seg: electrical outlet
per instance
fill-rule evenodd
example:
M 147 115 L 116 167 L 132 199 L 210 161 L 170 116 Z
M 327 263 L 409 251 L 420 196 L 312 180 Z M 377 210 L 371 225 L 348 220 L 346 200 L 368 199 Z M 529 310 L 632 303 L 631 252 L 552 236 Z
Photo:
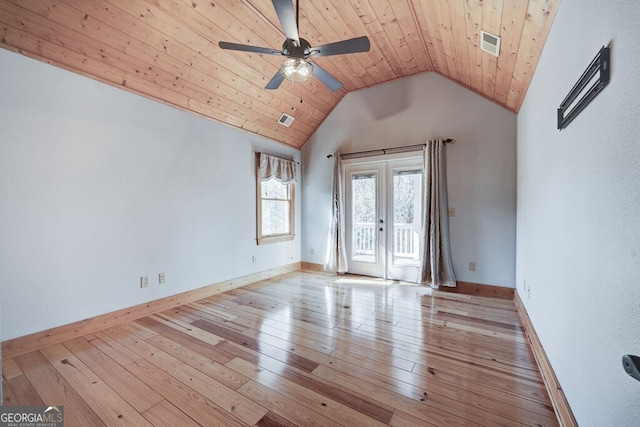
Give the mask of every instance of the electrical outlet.
M 314 248 L 310 248 L 310 254 L 313 255 L 315 254 L 315 250 Z
M 529 285 L 527 288 L 527 297 L 530 298 L 531 294 L 531 288 Z
M 526 291 L 527 287 L 526 286 L 526 279 L 523 278 L 523 291 Z
M 159 273 L 158 276 L 158 283 L 161 284 L 165 284 L 166 282 L 166 274 L 164 273 Z
M 448 209 L 448 216 L 451 217 L 455 217 L 456 215 L 456 209 L 451 207 L 449 208 Z
M 256 256 L 252 256 L 252 263 L 255 264 L 256 262 Z
M 472 262 L 474 261 L 470 262 L 469 263 L 469 271 L 474 271 L 475 273 L 476 269 L 476 262 Z
M 140 281 L 140 286 L 141 288 L 145 288 L 149 287 L 149 280 L 148 276 L 141 276 Z

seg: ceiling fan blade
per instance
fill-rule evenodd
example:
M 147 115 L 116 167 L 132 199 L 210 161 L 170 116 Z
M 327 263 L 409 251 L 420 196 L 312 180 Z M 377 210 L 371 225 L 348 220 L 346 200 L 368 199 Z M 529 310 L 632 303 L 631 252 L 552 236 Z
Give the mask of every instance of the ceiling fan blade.
M 281 51 L 269 48 L 260 47 L 235 43 L 220 41 L 218 46 L 223 49 L 258 53 L 276 55 L 282 55 Z
M 283 81 L 284 80 L 284 76 L 278 71 L 268 83 L 265 87 L 265 89 L 274 90 L 278 88 Z
M 326 86 L 331 90 L 335 92 L 343 87 L 342 83 L 322 68 L 316 63 L 314 61 L 313 66 L 313 72 L 316 77 Z
M 370 43 L 367 36 L 364 36 L 355 38 L 327 44 L 313 48 L 311 51 L 311 56 L 325 56 L 345 54 L 351 53 L 366 52 L 370 50 Z
M 287 39 L 295 40 L 298 45 L 299 43 L 299 38 L 297 22 L 293 5 L 292 0 L 272 0 L 272 2 L 284 33 Z

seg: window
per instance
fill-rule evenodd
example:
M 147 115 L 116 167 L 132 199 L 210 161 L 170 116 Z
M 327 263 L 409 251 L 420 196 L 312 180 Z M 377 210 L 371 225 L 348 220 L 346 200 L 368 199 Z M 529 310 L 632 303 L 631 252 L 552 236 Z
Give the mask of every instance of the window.
M 257 244 L 263 244 L 284 241 L 294 239 L 295 200 L 295 162 L 267 155 L 258 152 L 256 160 L 257 166 Z

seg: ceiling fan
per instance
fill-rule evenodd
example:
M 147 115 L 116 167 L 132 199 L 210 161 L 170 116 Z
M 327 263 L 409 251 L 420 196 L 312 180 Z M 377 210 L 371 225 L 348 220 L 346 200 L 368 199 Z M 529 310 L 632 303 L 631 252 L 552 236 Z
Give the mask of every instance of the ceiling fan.
M 327 44 L 313 48 L 308 41 L 300 37 L 298 31 L 299 6 L 297 2 L 295 11 L 291 0 L 272 0 L 272 2 L 286 38 L 281 50 L 220 41 L 219 45 L 221 49 L 251 52 L 265 54 L 286 56 L 287 58 L 282 64 L 279 70 L 267 84 L 265 89 L 277 89 L 285 78 L 294 82 L 304 82 L 314 75 L 333 92 L 341 89 L 343 84 L 316 63 L 312 63 L 307 59 L 315 57 L 327 56 L 370 51 L 370 43 L 368 37 L 364 36 Z

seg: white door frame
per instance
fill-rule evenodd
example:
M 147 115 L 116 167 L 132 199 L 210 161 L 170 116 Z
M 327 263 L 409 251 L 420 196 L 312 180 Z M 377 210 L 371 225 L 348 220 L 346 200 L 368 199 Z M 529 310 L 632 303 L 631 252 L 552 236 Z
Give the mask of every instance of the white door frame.
M 412 153 L 401 153 L 389 155 L 343 160 L 343 174 L 344 178 L 346 242 L 348 261 L 348 269 L 349 273 L 413 282 L 418 282 L 419 269 L 418 262 L 412 263 L 395 263 L 393 249 L 393 194 L 393 181 L 394 171 L 401 170 L 423 170 L 423 158 L 422 151 Z M 374 231 L 376 238 L 375 258 L 364 260 L 360 257 L 353 257 L 352 214 L 352 176 L 357 175 L 365 175 L 370 174 L 376 176 L 376 201 Z M 424 191 L 420 191 L 422 195 L 424 198 Z

